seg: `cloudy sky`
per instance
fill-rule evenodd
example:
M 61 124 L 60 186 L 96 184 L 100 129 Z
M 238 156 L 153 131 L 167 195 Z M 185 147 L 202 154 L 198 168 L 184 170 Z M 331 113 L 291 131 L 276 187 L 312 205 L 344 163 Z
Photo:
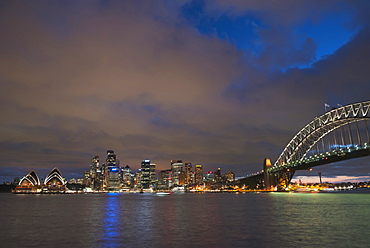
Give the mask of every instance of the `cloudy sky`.
M 97 0 L 81 1 L 26 1 L 0 0 L 0 182 L 23 176 L 33 169 L 43 178 L 56 165 L 66 178 L 81 177 L 83 170 L 88 168 L 92 157 L 97 153 L 104 159 L 106 150 L 113 149 L 122 165 L 129 165 L 136 170 L 143 159 L 150 159 L 160 169 L 168 169 L 172 158 L 203 165 L 206 171 L 221 167 L 223 173 L 232 170 L 238 177 L 260 170 L 265 157 L 275 160 L 292 137 L 313 118 L 324 113 L 324 103 L 335 105 L 369 100 L 370 56 L 369 1 L 298 1 L 294 0 L 276 1 L 220 0 L 188 1 L 184 0 L 122 1 Z M 326 167 L 326 175 L 341 178 L 345 175 L 353 177 L 370 175 L 368 158 Z

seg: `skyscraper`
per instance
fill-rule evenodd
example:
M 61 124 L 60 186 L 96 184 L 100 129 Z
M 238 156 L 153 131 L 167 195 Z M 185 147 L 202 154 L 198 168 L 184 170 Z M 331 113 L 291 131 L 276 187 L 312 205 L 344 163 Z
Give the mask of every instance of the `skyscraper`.
M 208 171 L 207 173 L 206 171 L 205 181 L 208 182 L 214 182 L 215 180 L 215 175 L 213 171 Z
M 99 183 L 98 181 L 99 175 L 98 175 L 100 167 L 99 161 L 99 157 L 97 153 L 93 158 L 90 165 L 90 171 L 91 185 L 90 185 L 92 189 L 96 189 L 98 187 Z
M 133 183 L 133 178 L 132 171 L 129 165 L 124 166 L 126 167 L 121 168 L 121 172 L 122 184 L 123 187 L 131 187 L 131 186 Z
M 150 163 L 150 185 L 154 186 L 156 183 L 156 164 Z
M 195 184 L 197 185 L 201 185 L 203 182 L 203 170 L 202 165 L 198 164 L 197 166 L 196 164 L 195 173 Z
M 193 184 L 192 166 L 192 164 L 190 163 L 185 163 L 185 184 L 189 185 Z
M 143 160 L 141 164 L 141 178 L 140 180 L 142 188 L 149 188 L 151 180 L 150 173 L 150 160 Z
M 173 185 L 180 185 L 180 176 L 181 172 L 183 169 L 183 164 L 182 160 L 171 160 L 171 165 L 172 177 L 172 181 Z
M 172 180 L 171 175 L 172 174 L 171 170 L 163 170 L 158 173 L 158 183 L 157 188 L 160 189 L 169 189 L 172 184 Z
M 107 151 L 106 160 L 106 172 L 105 170 L 106 176 L 106 181 L 107 189 L 110 191 L 118 191 L 120 187 L 120 172 L 117 160 L 113 150 L 109 150 Z
M 217 183 L 221 182 L 221 169 L 219 168 L 215 171 L 214 172 L 214 181 Z

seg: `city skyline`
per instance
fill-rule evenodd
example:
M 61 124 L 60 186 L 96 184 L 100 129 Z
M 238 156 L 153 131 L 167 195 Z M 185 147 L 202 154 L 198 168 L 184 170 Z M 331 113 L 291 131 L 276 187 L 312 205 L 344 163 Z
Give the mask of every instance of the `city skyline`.
M 327 103 L 331 107 L 369 100 L 370 20 L 369 15 L 370 5 L 368 1 L 229 1 L 112 1 L 95 0 L 63 2 L 37 1 L 0 1 L 0 149 L 0 182 L 9 181 L 26 174 L 32 169 L 45 176 L 51 168 L 59 167 L 67 178 L 76 177 L 84 170 L 96 152 L 103 155 L 107 149 L 114 149 L 122 164 L 138 170 L 143 159 L 149 159 L 157 164 L 157 170 L 166 170 L 172 158 L 203 165 L 206 172 L 220 167 L 225 171 L 232 171 L 239 177 L 261 170 L 265 157 L 275 161 L 291 138 L 314 117 L 323 114 Z M 323 175 L 331 181 L 351 179 L 370 178 L 369 159 L 365 158 L 322 166 Z M 306 177 L 311 175 L 307 173 L 298 176 Z

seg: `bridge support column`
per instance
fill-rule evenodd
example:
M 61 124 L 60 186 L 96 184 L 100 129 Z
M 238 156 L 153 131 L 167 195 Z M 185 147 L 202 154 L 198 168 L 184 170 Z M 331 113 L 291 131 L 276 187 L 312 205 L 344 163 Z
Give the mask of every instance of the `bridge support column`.
M 274 175 L 271 174 L 266 171 L 270 168 L 271 168 L 272 165 L 270 159 L 266 158 L 265 158 L 263 166 L 264 176 L 263 178 L 264 182 L 264 189 L 267 191 L 275 190 L 276 182 Z

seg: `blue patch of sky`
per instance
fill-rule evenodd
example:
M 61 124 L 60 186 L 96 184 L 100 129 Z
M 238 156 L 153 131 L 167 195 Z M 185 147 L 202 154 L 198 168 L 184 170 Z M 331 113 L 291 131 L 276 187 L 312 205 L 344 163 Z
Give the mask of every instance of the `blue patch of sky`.
M 205 13 L 205 1 L 191 1 L 183 6 L 181 10 L 182 15 L 188 23 L 196 29 L 201 35 L 212 36 L 216 36 L 221 39 L 227 41 L 241 51 L 253 56 L 258 57 L 263 51 L 264 46 L 263 42 L 258 35 L 258 29 L 263 28 L 265 29 L 269 27 L 261 20 L 257 18 L 251 13 L 245 13 L 239 16 L 231 15 L 226 12 L 220 15 L 211 16 L 210 13 Z M 315 22 L 308 20 L 302 25 L 295 27 L 291 27 L 292 32 L 299 36 L 306 38 L 312 38 L 316 45 L 315 59 L 306 63 L 292 64 L 285 68 L 278 67 L 281 71 L 285 71 L 290 68 L 309 68 L 316 62 L 324 58 L 329 55 L 333 54 L 340 48 L 350 41 L 351 37 L 357 33 L 359 29 L 353 30 L 346 29 L 346 25 L 350 22 L 352 17 L 349 12 L 342 12 L 328 13 L 319 20 L 321 21 Z
M 314 62 L 304 65 L 300 65 L 295 67 L 301 68 L 305 68 L 310 67 L 313 63 L 318 61 L 334 53 L 339 49 L 349 42 L 354 35 L 360 30 L 360 26 L 356 29 L 352 30 L 346 28 L 347 23 L 349 23 L 351 18 L 350 14 L 340 13 L 333 13 L 324 16 L 320 22 L 314 23 L 310 21 L 305 22 L 302 26 L 298 27 L 297 29 L 300 34 L 313 39 L 317 47 L 315 56 L 316 58 Z
M 204 1 L 193 1 L 184 5 L 181 12 L 186 21 L 196 29 L 201 35 L 212 36 L 216 36 L 221 39 L 227 41 L 238 49 L 258 56 L 261 51 L 262 51 L 263 47 L 259 40 L 257 33 L 257 28 L 262 26 L 261 21 L 254 17 L 253 14 L 249 13 L 239 16 L 231 15 L 225 13 L 216 16 L 212 16 L 205 13 L 205 5 Z

